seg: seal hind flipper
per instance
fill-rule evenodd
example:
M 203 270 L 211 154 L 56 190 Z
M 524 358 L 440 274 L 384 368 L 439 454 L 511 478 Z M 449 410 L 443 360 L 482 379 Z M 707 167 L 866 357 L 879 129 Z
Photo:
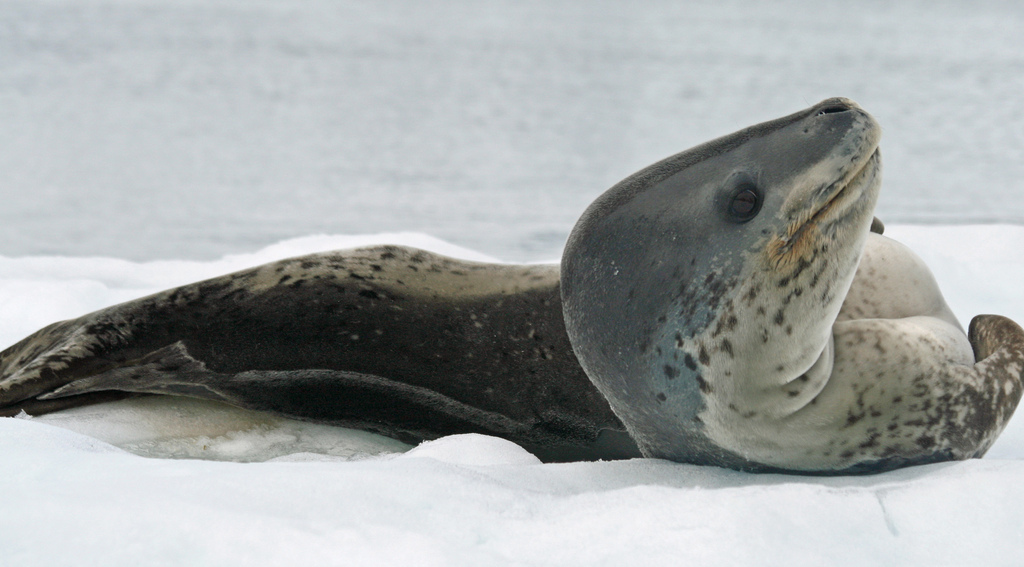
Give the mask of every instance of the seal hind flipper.
M 213 399 L 220 399 L 201 394 L 207 389 L 201 377 L 218 375 L 207 370 L 205 364 L 189 356 L 183 343 L 179 341 L 149 353 L 139 359 L 129 360 L 111 369 L 75 380 L 55 390 L 38 396 L 38 400 L 46 401 L 101 391 L 115 390 L 127 392 L 182 395 Z
M 28 399 L 18 403 L 0 408 L 0 417 L 14 417 L 24 413 L 31 416 L 41 415 L 79 407 L 122 400 L 136 395 L 128 392 L 112 391 L 102 391 L 85 394 L 45 400 L 33 399 Z
M 997 315 L 976 315 L 969 324 L 968 337 L 974 352 L 975 360 L 979 363 L 1001 350 L 1000 356 L 1009 357 L 1007 362 L 1015 360 L 1020 364 L 1024 364 L 1024 330 L 1016 323 L 1008 318 Z M 1018 367 L 1017 374 L 1022 370 Z
M 989 449 L 1010 419 L 1022 396 L 1024 373 L 1024 330 L 1015 322 L 1005 317 L 996 315 L 978 315 L 973 318 L 969 326 L 968 337 L 974 352 L 976 362 L 974 369 L 983 384 L 988 385 L 985 389 L 989 396 L 987 403 L 977 404 L 972 409 L 975 421 L 986 421 L 991 424 L 985 442 L 981 443 L 974 456 L 980 457 Z
M 57 322 L 43 328 L 1 352 L 0 361 L 0 408 L 26 400 L 67 383 L 66 374 L 89 373 L 103 370 L 107 363 L 106 359 L 94 355 L 119 341 L 116 330 L 118 323 L 112 320 L 104 321 L 97 314 L 106 313 L 109 309 L 79 319 Z

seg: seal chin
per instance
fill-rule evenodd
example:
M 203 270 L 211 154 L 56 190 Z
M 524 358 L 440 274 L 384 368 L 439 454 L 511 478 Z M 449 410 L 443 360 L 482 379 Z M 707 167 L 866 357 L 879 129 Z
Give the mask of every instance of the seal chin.
M 859 226 L 862 219 L 869 218 L 880 184 L 881 156 L 877 147 L 859 167 L 852 167 L 848 174 L 828 186 L 823 195 L 820 205 L 810 208 L 787 225 L 768 247 L 769 257 L 775 260 L 776 265 L 785 264 L 802 256 L 804 251 L 817 239 L 812 234 L 818 235 L 835 232 L 842 227 L 853 225 Z
M 855 206 L 864 196 L 870 193 L 872 189 L 877 187 L 881 161 L 879 149 L 875 148 L 861 168 L 854 171 L 847 181 L 838 183 L 836 188 L 828 200 L 813 214 L 811 222 L 823 222 L 846 217 L 851 206 Z

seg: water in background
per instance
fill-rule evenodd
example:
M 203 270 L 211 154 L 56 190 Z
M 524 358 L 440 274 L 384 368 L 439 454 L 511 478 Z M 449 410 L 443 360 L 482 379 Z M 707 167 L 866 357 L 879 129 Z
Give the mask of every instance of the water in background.
M 641 166 L 706 140 L 837 95 L 852 97 L 877 116 L 885 129 L 882 146 L 887 170 L 879 214 L 887 222 L 1024 222 L 1024 115 L 1018 107 L 1024 81 L 1024 5 L 1016 2 L 873 2 L 857 3 L 796 1 L 772 3 L 749 1 L 604 3 L 563 0 L 489 2 L 213 1 L 146 0 L 58 2 L 42 1 L 0 3 L 0 255 L 102 255 L 134 259 L 211 258 L 306 234 L 419 230 L 508 260 L 555 259 L 575 219 L 598 193 Z

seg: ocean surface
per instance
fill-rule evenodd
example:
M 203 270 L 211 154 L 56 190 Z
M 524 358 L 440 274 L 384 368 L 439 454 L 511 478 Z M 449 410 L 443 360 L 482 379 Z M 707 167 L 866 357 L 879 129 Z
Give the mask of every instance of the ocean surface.
M 707 140 L 805 107 L 831 95 L 852 97 L 877 117 L 885 129 L 882 147 L 886 170 L 878 216 L 890 223 L 1024 223 L 1024 116 L 1019 107 L 1024 86 L 1024 4 L 1013 1 L 889 1 L 841 2 L 723 0 L 686 2 L 464 1 L 225 0 L 6 0 L 0 3 L 0 255 L 94 255 L 132 259 L 213 259 L 302 235 L 419 231 L 511 261 L 556 258 L 575 219 L 598 194 L 638 168 Z

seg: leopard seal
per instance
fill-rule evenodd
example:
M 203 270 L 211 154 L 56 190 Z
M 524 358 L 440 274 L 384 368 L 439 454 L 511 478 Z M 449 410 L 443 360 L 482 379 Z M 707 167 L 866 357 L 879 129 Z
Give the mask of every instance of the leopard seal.
M 1024 332 L 1005 317 L 976 317 L 967 336 L 950 313 L 926 267 L 909 252 L 885 237 L 872 213 L 880 184 L 879 125 L 852 101 L 831 98 L 801 112 L 739 131 L 660 161 L 612 187 L 589 207 L 571 234 L 560 266 L 502 265 L 464 262 L 409 248 L 385 246 L 293 258 L 167 291 L 48 326 L 0 353 L 0 413 L 42 413 L 132 393 L 190 396 L 317 422 L 360 427 L 411 442 L 456 433 L 485 433 L 506 437 L 549 461 L 647 456 L 744 470 L 828 474 L 876 472 L 913 464 L 979 456 L 992 444 L 1020 399 Z
M 1003 429 L 1020 399 L 1024 340 L 1020 327 L 1003 317 L 985 316 L 974 319 L 969 340 L 943 300 L 928 269 L 911 252 L 883 236 L 873 213 L 880 186 L 879 124 L 849 99 L 833 99 L 807 110 L 715 140 L 636 173 L 602 195 L 585 212 L 570 235 L 562 261 L 562 297 L 568 333 L 578 360 L 646 456 L 753 471 L 780 471 L 834 474 L 880 471 L 915 464 L 981 456 Z

